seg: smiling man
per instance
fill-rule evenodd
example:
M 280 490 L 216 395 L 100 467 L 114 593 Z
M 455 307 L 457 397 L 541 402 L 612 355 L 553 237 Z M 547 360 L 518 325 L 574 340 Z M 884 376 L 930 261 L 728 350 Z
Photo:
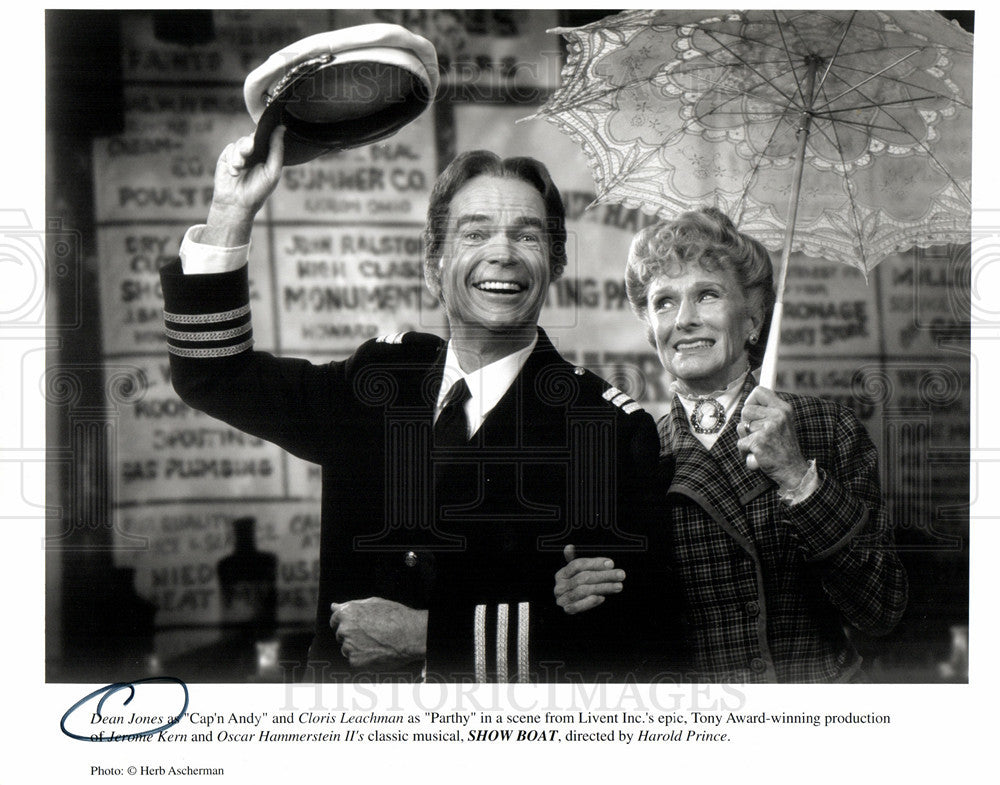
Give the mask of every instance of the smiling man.
M 366 676 L 488 681 L 620 680 L 638 674 L 644 657 L 639 648 L 656 644 L 649 625 L 639 624 L 641 592 L 602 597 L 603 608 L 571 618 L 557 607 L 550 583 L 566 545 L 599 548 L 618 562 L 607 572 L 620 590 L 630 559 L 642 556 L 646 474 L 654 466 L 658 445 L 654 422 L 633 400 L 589 372 L 566 363 L 537 324 L 549 284 L 566 264 L 564 206 L 545 166 L 530 158 L 502 159 L 484 150 L 462 154 L 441 174 L 432 191 L 424 240 L 424 282 L 443 305 L 449 324 L 449 339 L 406 332 L 369 341 L 346 360 L 321 365 L 252 351 L 247 270 L 249 235 L 254 216 L 281 179 L 283 131 L 277 130 L 266 162 L 250 165 L 251 137 L 232 143 L 219 157 L 208 223 L 188 230 L 178 261 L 161 271 L 174 386 L 188 404 L 323 466 L 320 572 L 316 627 L 306 679 L 327 680 Z M 644 579 L 663 581 L 664 575 L 643 570 Z

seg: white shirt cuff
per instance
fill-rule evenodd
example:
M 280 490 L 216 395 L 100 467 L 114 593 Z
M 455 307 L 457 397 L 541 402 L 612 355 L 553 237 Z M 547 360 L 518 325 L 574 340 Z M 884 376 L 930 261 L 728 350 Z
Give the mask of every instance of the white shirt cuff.
M 190 227 L 183 238 L 179 253 L 184 274 L 211 274 L 229 272 L 239 269 L 248 263 L 250 243 L 233 247 L 225 247 L 202 244 L 199 240 L 205 224 Z
M 787 491 L 779 490 L 779 495 L 780 499 L 791 507 L 806 500 L 815 490 L 818 486 L 819 482 L 818 473 L 815 459 L 810 461 L 809 468 L 796 488 Z

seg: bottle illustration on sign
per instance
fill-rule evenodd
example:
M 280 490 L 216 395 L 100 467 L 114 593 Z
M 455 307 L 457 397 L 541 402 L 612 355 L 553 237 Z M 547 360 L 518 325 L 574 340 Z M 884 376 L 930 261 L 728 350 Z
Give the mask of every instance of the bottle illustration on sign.
M 223 626 L 232 630 L 234 637 L 240 644 L 239 658 L 248 663 L 248 671 L 263 675 L 277 666 L 279 643 L 276 633 L 277 619 L 277 555 L 257 549 L 255 540 L 256 518 L 249 516 L 236 519 L 231 524 L 234 537 L 234 552 L 218 561 L 217 570 L 221 592 L 221 621 Z

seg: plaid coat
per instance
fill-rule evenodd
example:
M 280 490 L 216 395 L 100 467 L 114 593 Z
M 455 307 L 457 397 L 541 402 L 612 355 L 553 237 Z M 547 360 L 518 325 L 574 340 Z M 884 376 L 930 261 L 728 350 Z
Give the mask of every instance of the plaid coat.
M 907 579 L 893 548 L 892 532 L 881 495 L 876 449 L 856 417 L 848 409 L 818 398 L 780 393 L 793 407 L 795 427 L 805 459 L 816 459 L 820 485 L 808 499 L 792 507 L 780 501 L 775 484 L 759 471 L 748 471 L 737 447 L 736 427 L 743 404 L 756 382 L 748 375 L 737 410 L 709 451 L 691 434 L 679 399 L 659 424 L 663 481 L 669 483 L 672 541 L 663 545 L 671 554 L 684 593 L 688 644 L 693 660 L 693 677 L 700 681 L 751 682 L 832 682 L 852 679 L 862 663 L 844 628 L 849 626 L 873 635 L 885 634 L 899 621 L 907 599 Z

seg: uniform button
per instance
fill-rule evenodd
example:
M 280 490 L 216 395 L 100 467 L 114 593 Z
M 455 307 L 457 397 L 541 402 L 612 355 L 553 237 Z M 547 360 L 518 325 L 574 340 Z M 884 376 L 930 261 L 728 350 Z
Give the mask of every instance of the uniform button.
M 745 607 L 746 611 L 750 616 L 754 616 L 758 615 L 760 611 L 760 607 L 757 601 L 753 601 L 747 602 Z
M 760 658 L 754 658 L 750 664 L 752 670 L 757 673 L 762 673 L 766 668 L 766 664 L 764 660 Z
M 412 567 L 416 566 L 419 560 L 417 555 L 414 551 L 409 551 L 405 554 L 404 561 L 407 567 Z

